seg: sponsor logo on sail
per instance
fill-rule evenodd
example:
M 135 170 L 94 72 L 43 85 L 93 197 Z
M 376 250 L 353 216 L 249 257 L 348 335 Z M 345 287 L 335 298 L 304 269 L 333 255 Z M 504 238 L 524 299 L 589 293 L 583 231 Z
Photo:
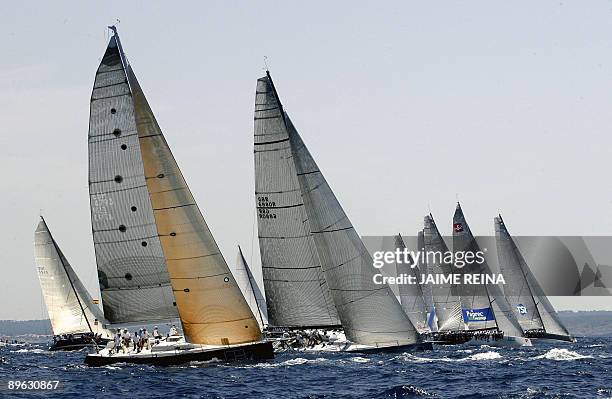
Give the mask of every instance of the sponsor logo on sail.
M 494 320 L 493 314 L 490 308 L 484 308 L 480 309 L 463 309 L 463 318 L 465 322 L 479 322 L 490 321 Z
M 518 304 L 516 307 L 520 315 L 526 315 L 527 313 L 527 308 L 526 306 L 522 304 Z
M 454 232 L 458 232 L 457 233 L 465 231 L 461 223 L 453 223 L 453 228 Z

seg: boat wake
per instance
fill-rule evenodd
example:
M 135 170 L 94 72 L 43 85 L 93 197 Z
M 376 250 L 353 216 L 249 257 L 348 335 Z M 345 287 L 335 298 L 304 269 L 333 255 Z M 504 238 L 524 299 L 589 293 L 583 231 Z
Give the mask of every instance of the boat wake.
M 10 352 L 13 353 L 30 353 L 39 354 L 46 353 L 50 353 L 49 351 L 38 348 L 33 348 L 35 349 L 20 349 L 12 351 Z
M 585 359 L 589 359 L 593 356 L 584 355 L 562 348 L 554 348 L 541 355 L 530 358 L 529 360 L 536 360 L 543 359 L 559 361 L 571 361 Z
M 456 362 L 473 361 L 494 360 L 503 358 L 500 353 L 493 351 L 488 351 L 486 352 L 477 353 L 466 357 L 460 358 L 451 358 L 447 357 L 435 358 L 429 358 L 416 356 L 408 353 L 405 353 L 392 359 L 392 360 L 397 359 L 410 362 L 415 362 L 419 363 L 428 362 Z

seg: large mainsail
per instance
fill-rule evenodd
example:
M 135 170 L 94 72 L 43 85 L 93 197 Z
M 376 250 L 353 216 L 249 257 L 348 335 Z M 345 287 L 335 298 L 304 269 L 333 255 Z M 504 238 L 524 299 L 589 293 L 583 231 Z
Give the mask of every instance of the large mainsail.
M 265 299 L 255 278 L 239 246 L 236 264 L 236 268 L 234 274 L 236 281 L 240 288 L 251 310 L 256 317 L 261 329 L 268 325 L 268 319 Z
M 329 289 L 322 271 L 303 201 L 292 155 L 281 103 L 274 88 L 271 78 L 268 74 L 257 81 L 255 108 L 254 139 L 255 187 L 259 241 L 264 284 L 269 319 L 271 326 L 298 327 L 315 327 L 338 326 L 340 322 Z
M 61 251 L 51 234 L 42 216 L 35 232 L 35 261 L 43 295 L 51 323 L 54 335 L 91 332 L 109 335 L 108 331 L 102 327 L 106 322 L 100 309 L 94 303 L 92 298 Z
M 118 293 L 111 304 L 115 322 L 121 317 L 122 321 L 130 322 L 155 317 L 170 317 L 179 314 L 186 338 L 192 343 L 213 345 L 252 342 L 262 338 L 258 324 L 229 269 L 183 177 L 135 76 L 123 53 L 116 31 L 110 42 L 97 74 L 92 99 L 92 114 L 90 124 L 90 142 L 92 203 L 102 195 L 105 213 L 92 207 L 92 217 L 101 284 L 107 295 Z M 150 313 L 133 311 L 142 311 L 141 299 L 150 309 Z M 110 216 L 99 221 L 95 220 L 100 215 Z
M 350 221 L 288 116 L 285 113 L 284 118 L 287 126 L 292 152 L 311 229 L 320 258 L 323 270 L 347 338 L 357 344 L 380 346 L 413 344 L 420 340 L 418 334 L 388 285 L 378 285 L 373 282 L 374 271 L 372 258 Z
M 524 335 L 521 327 L 499 285 L 490 284 L 488 285 L 462 285 L 460 293 L 463 306 L 464 321 L 470 329 L 482 329 L 496 327 L 507 335 L 520 336 Z M 453 219 L 453 251 L 469 251 L 475 254 L 482 251 L 466 220 L 460 204 L 458 202 Z M 485 257 L 483 263 L 467 262 L 465 267 L 460 269 L 463 273 L 492 275 L 491 269 Z
M 422 288 L 419 282 L 423 273 L 421 265 L 416 264 L 411 264 L 404 262 L 401 263 L 397 262 L 396 265 L 397 276 L 409 275 L 416 279 L 416 284 L 398 284 L 400 303 L 402 307 L 412 323 L 420 333 L 429 331 L 428 324 L 428 309 Z M 395 248 L 402 250 L 407 249 L 402 237 L 399 233 L 395 238 Z M 413 263 L 416 261 L 412 259 Z
M 555 310 L 532 273 L 506 227 L 500 214 L 494 219 L 496 235 L 497 250 L 501 270 L 506 280 L 504 288 L 505 295 L 512 306 L 520 324 L 524 330 L 543 329 L 548 333 L 564 336 L 571 338 L 570 333 L 561 322 Z
M 438 331 L 453 331 L 466 329 L 463 321 L 462 308 L 457 286 L 449 283 L 443 282 L 444 283 L 432 285 L 432 294 L 438 325 Z M 453 274 L 452 265 L 444 261 L 445 256 L 449 250 L 435 223 L 432 215 L 427 215 L 424 219 L 424 241 L 425 255 L 427 259 L 428 272 L 433 275 L 443 275 L 447 276 Z

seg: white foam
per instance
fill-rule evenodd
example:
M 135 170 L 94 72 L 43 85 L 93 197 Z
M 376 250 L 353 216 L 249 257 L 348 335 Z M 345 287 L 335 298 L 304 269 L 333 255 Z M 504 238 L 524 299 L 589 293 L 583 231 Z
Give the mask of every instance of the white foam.
M 593 358 L 590 356 L 584 355 L 562 348 L 553 348 L 544 354 L 531 358 L 533 360 L 539 359 L 543 359 L 559 361 L 570 361 L 584 359 Z
M 358 363 L 366 363 L 370 361 L 370 359 L 361 357 L 355 357 L 351 358 L 351 361 Z
M 46 353 L 47 351 L 42 349 L 36 348 L 34 349 L 21 349 L 14 351 L 10 351 L 13 353 L 35 353 L 39 354 L 42 353 Z
M 474 361 L 485 360 L 491 360 L 498 359 L 502 358 L 501 354 L 497 352 L 491 351 L 487 351 L 489 352 L 477 353 L 466 358 L 462 360 L 470 360 Z

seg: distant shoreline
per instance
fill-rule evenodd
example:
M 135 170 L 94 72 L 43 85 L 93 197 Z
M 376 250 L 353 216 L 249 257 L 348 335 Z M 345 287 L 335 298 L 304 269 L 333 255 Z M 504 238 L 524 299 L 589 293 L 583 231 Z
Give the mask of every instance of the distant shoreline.
M 599 337 L 612 337 L 612 311 L 596 311 L 560 311 L 559 315 L 562 321 L 573 335 L 578 337 L 582 336 Z M 31 335 L 31 336 L 52 335 L 50 322 L 47 318 L 46 320 L 0 320 L 0 337 L 11 337 Z

